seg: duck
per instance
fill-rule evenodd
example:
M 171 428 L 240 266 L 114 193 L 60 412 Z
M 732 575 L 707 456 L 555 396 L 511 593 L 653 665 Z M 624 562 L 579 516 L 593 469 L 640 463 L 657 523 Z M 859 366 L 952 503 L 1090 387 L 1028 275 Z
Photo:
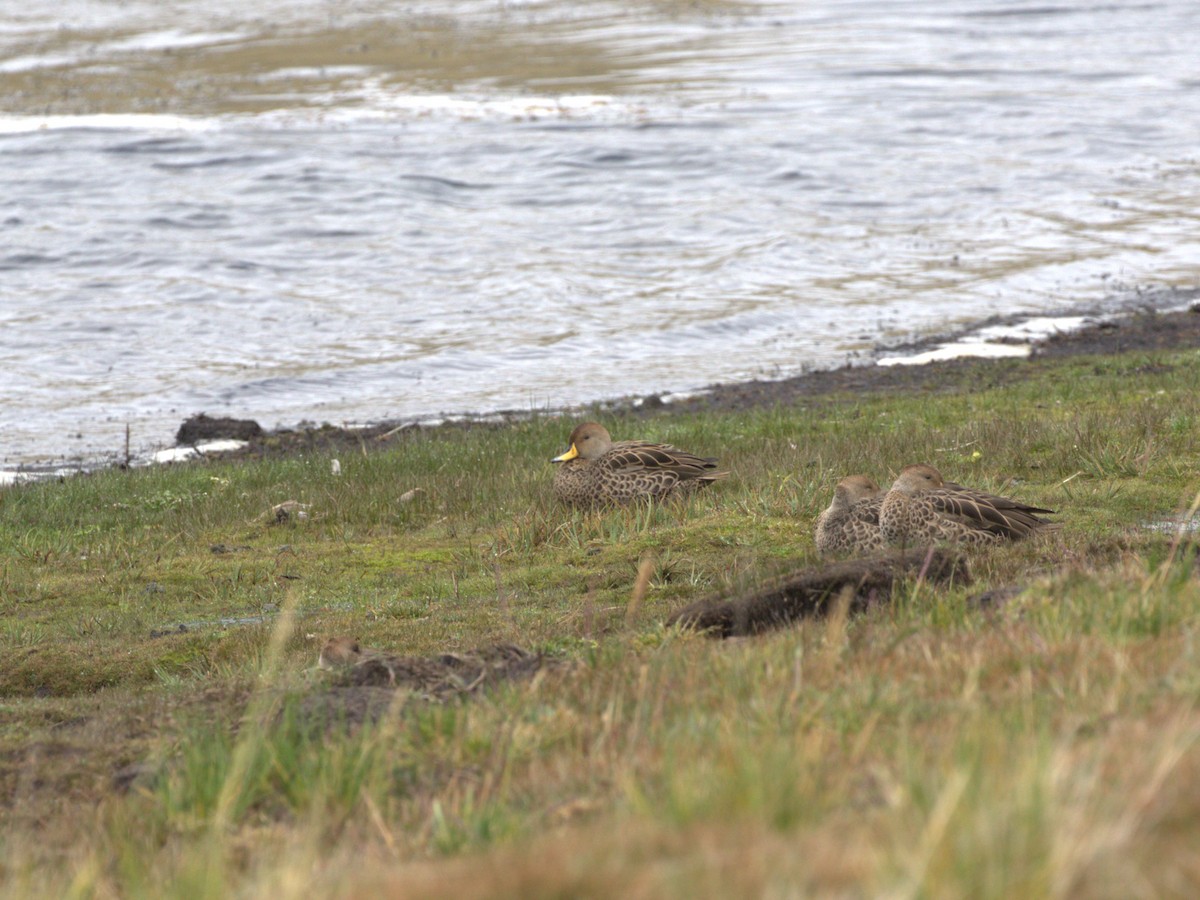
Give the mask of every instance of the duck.
M 879 519 L 882 536 L 889 544 L 905 546 L 926 543 L 962 543 L 980 545 L 1021 539 L 1056 524 L 1040 517 L 1055 511 L 946 482 L 935 467 L 925 464 L 915 464 L 904 467 L 880 504 Z
M 569 438 L 569 450 L 551 460 L 560 466 L 554 476 L 553 489 L 557 498 L 568 505 L 584 507 L 618 504 L 640 499 L 658 499 L 689 494 L 728 476 L 730 472 L 718 470 L 718 458 L 701 457 L 666 444 L 632 440 L 614 442 L 604 425 L 594 422 L 585 422 L 574 428 Z
M 864 474 L 845 477 L 836 485 L 832 502 L 819 516 L 816 523 L 815 542 L 818 553 L 823 557 L 847 554 L 868 554 L 885 550 L 888 545 L 881 532 L 879 514 L 885 492 L 871 479 Z

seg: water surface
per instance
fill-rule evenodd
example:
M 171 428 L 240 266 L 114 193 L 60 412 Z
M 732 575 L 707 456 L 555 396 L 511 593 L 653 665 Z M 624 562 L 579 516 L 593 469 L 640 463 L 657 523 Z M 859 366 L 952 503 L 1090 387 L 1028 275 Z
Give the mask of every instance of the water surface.
M 668 391 L 837 363 L 866 347 L 1003 313 L 1041 313 L 1124 298 L 1138 285 L 1195 286 L 1200 253 L 1198 221 L 1200 97 L 1193 36 L 1200 33 L 1198 3 L 983 2 L 603 3 L 396 3 L 269 0 L 261 3 L 68 0 L 52 5 L 7 3 L 0 36 L 0 460 L 9 464 L 122 451 L 127 424 L 136 450 L 167 443 L 181 419 L 197 411 L 257 418 L 263 425 L 424 417 L 446 412 L 549 408 L 633 392 Z

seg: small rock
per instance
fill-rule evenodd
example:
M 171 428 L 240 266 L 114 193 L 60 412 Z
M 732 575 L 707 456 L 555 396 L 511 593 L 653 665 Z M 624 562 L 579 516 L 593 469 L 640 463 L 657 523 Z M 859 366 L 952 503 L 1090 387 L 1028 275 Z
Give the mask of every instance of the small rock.
M 180 623 L 179 625 L 173 627 L 162 629 L 152 629 L 149 634 L 150 638 L 154 639 L 172 635 L 188 633 L 189 629 L 185 624 Z
M 264 432 L 260 425 L 255 420 L 244 420 L 225 417 L 213 418 L 202 413 L 186 420 L 177 431 L 176 440 L 177 445 L 192 445 L 200 442 L 225 439 L 232 439 L 248 441 L 262 436 Z

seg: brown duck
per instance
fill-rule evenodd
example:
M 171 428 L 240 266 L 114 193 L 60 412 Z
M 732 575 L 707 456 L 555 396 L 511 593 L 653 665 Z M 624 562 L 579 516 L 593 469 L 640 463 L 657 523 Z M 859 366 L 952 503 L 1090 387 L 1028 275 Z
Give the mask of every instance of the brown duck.
M 919 464 L 905 467 L 882 501 L 879 514 L 881 534 L 889 544 L 910 545 L 935 542 L 992 543 L 1023 538 L 1054 524 L 1038 516 L 1052 511 L 944 481 L 939 471 L 931 466 Z
M 866 554 L 884 550 L 887 546 L 880 529 L 879 515 L 884 493 L 874 481 L 863 474 L 843 478 L 836 486 L 833 500 L 828 508 L 821 513 L 817 521 L 815 537 L 816 548 L 822 557 L 847 554 Z
M 658 499 L 692 492 L 728 475 L 728 471 L 717 471 L 717 458 L 703 458 L 668 445 L 639 441 L 613 442 L 607 430 L 599 423 L 589 422 L 577 426 L 569 437 L 569 450 L 551 461 L 560 464 L 553 483 L 555 495 L 561 501 L 578 506 L 592 506 L 625 502 L 642 498 Z

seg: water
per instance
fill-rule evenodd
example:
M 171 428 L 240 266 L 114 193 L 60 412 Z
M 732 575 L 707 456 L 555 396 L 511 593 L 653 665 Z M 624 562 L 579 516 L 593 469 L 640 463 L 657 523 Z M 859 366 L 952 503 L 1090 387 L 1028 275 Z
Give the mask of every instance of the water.
M 0 461 L 10 465 L 123 451 L 126 424 L 136 451 L 169 443 L 179 420 L 195 412 L 256 418 L 264 425 L 428 417 L 442 412 L 548 408 L 636 392 L 667 391 L 836 363 L 875 344 L 1008 312 L 1037 314 L 1119 298 L 1133 284 L 1195 286 L 1198 266 L 1200 79 L 1194 60 L 1200 3 L 1003 2 L 581 3 L 392 3 L 270 0 L 261 3 L 70 0 L 52 5 L 0 2 Z

